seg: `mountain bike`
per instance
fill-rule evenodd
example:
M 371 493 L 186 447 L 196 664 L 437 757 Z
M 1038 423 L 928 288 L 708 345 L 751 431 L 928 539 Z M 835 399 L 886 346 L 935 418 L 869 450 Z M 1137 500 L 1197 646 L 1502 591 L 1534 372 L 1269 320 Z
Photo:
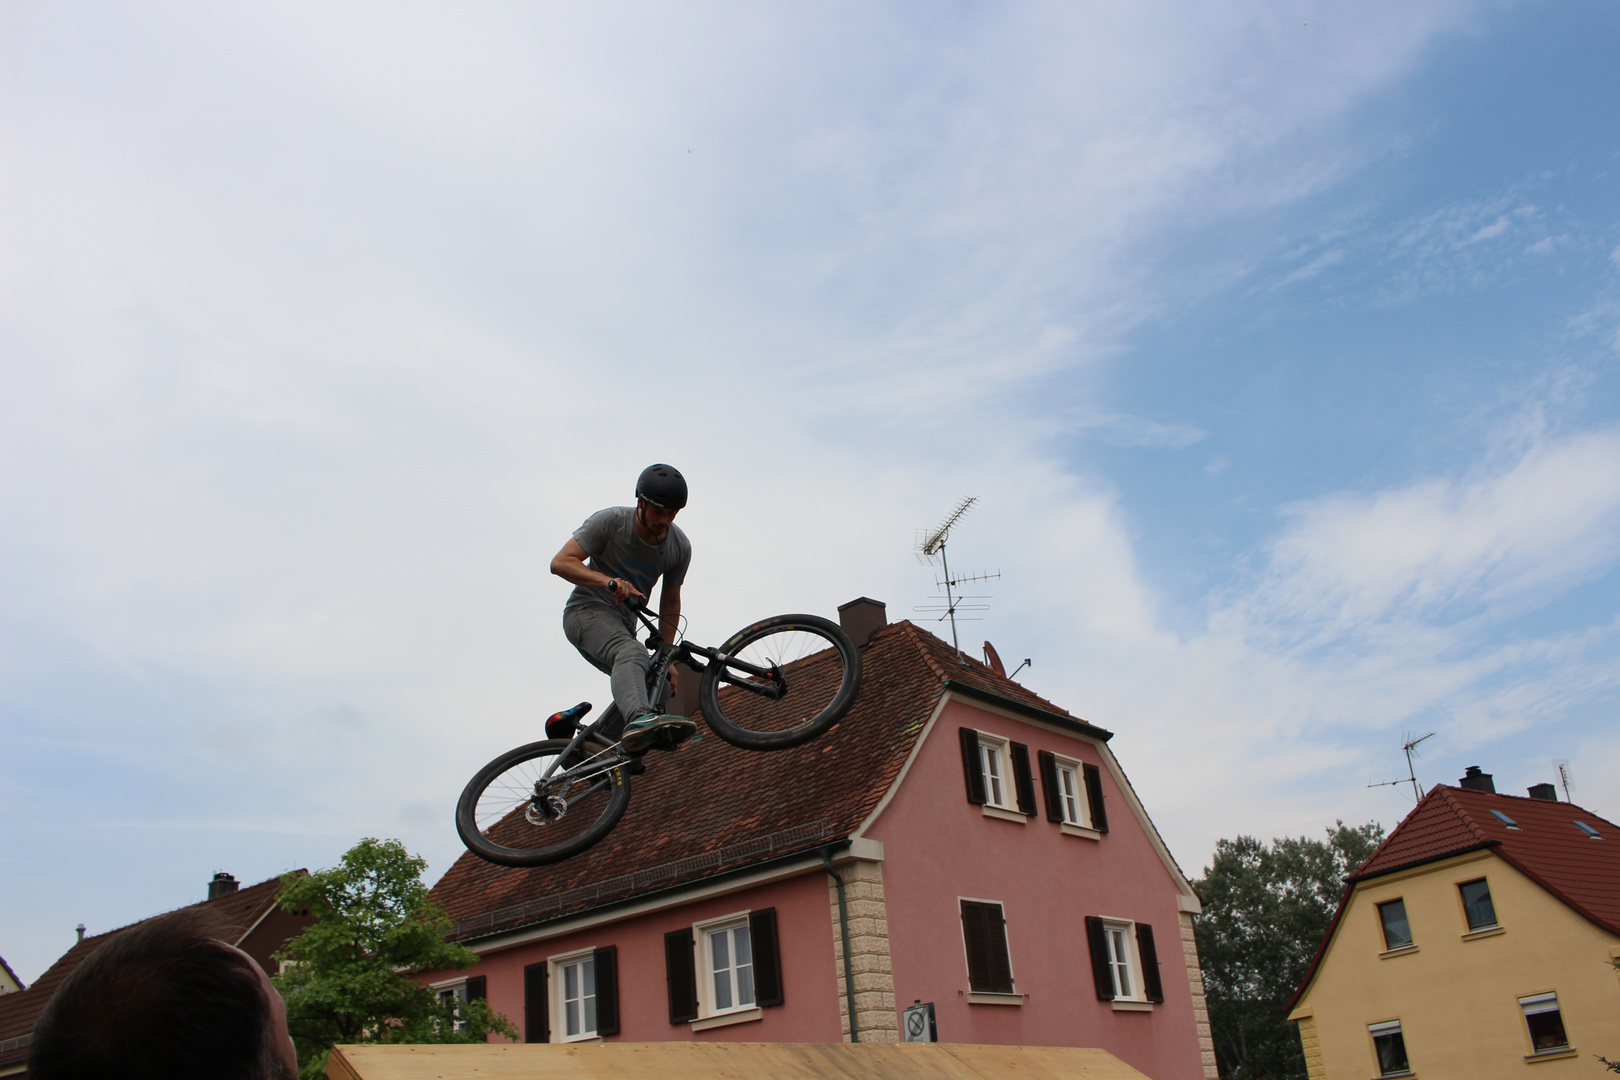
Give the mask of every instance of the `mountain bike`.
M 645 643 L 653 655 L 648 677 L 649 701 L 661 711 L 671 695 L 671 666 L 679 661 L 698 676 L 701 719 L 721 739 L 748 750 L 769 751 L 797 747 L 820 736 L 846 714 L 859 690 L 862 672 L 859 650 L 838 624 L 815 615 L 787 614 L 761 620 L 734 634 L 716 649 L 683 640 L 667 642 L 642 605 L 631 608 L 649 635 Z M 516 868 L 549 865 L 583 852 L 606 837 L 625 813 L 630 797 L 630 777 L 645 771 L 644 751 L 631 753 L 620 742 L 624 718 L 612 705 L 593 722 L 508 751 L 481 768 L 464 789 L 456 808 L 456 828 L 466 848 L 487 861 Z M 588 712 L 588 702 L 575 709 Z

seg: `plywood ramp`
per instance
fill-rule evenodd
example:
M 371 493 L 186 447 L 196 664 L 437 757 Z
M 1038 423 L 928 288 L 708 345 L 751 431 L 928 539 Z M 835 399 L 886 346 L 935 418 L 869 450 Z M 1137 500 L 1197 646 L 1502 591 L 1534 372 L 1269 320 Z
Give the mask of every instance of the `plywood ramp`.
M 1106 1051 L 1087 1048 L 905 1043 L 804 1043 L 615 1042 L 574 1044 L 503 1044 L 431 1046 L 337 1046 L 325 1070 L 330 1080 L 495 1080 L 573 1080 L 837 1080 L 986 1080 L 1009 1077 L 1019 1080 L 1150 1080 Z

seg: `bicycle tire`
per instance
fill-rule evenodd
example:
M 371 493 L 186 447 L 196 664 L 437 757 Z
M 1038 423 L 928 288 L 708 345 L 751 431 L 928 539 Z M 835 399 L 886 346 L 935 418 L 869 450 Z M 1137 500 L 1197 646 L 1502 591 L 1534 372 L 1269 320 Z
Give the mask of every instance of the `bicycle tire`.
M 560 784 L 546 794 L 564 799 L 565 812 L 554 817 L 535 806 L 536 784 L 546 767 L 570 745 L 567 740 L 547 740 L 521 746 L 502 754 L 481 768 L 464 789 L 456 808 L 456 829 L 467 849 L 487 861 L 511 867 L 534 867 L 556 863 L 586 850 L 604 838 L 623 816 L 630 797 L 629 780 L 623 764 L 611 765 L 604 758 L 602 770 L 564 787 Z M 606 754 L 606 748 L 596 743 L 581 743 L 589 754 Z M 545 805 L 556 808 L 554 800 Z
M 699 697 L 703 720 L 722 740 L 747 749 L 764 751 L 794 748 L 819 737 L 846 714 L 860 688 L 862 668 L 859 652 L 847 634 L 835 622 L 813 615 L 787 614 L 761 620 L 731 636 L 717 651 L 725 658 L 708 662 L 700 686 Z M 733 666 L 737 661 L 778 671 L 776 679 L 762 679 Z M 774 685 L 780 686 L 778 697 L 758 692 Z

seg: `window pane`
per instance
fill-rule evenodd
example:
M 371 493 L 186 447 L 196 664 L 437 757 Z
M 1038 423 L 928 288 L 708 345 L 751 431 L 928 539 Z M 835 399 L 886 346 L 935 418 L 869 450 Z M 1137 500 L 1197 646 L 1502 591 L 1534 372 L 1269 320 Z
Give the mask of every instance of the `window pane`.
M 1058 773 L 1062 790 L 1062 803 L 1064 820 L 1071 824 L 1080 824 L 1080 819 L 1078 812 L 1077 787 L 1075 774 L 1072 768 L 1060 767 Z
M 1004 805 L 1001 776 L 999 747 L 983 742 L 981 746 L 984 759 L 987 791 L 990 802 L 994 805 Z
M 739 967 L 751 964 L 751 940 L 748 926 L 739 926 L 732 931 L 734 938 L 734 950 L 736 958 L 736 963 Z
M 579 964 L 569 964 L 563 968 L 564 978 L 564 1000 L 577 1000 L 579 996 Z
M 565 1033 L 570 1036 L 580 1035 L 579 1020 L 579 1004 L 577 1000 L 565 1000 Z
M 593 993 L 584 1000 L 584 1023 L 583 1032 L 589 1033 L 597 1031 L 597 1000 Z
M 737 970 L 737 1000 L 739 1006 L 753 1005 L 755 999 L 754 980 L 751 966 L 740 966 Z
M 1410 946 L 1413 942 L 1409 928 L 1403 900 L 1396 900 L 1378 905 L 1387 950 Z
M 595 982 L 594 960 L 583 961 L 579 966 L 583 969 L 583 995 L 593 997 L 596 993 Z
M 1107 937 L 1116 990 L 1116 998 L 1129 998 L 1134 995 L 1130 976 L 1129 949 L 1124 929 L 1110 927 L 1107 931 Z
M 1497 922 L 1487 882 L 1483 880 L 1461 884 L 1460 888 L 1465 907 L 1467 922 L 1470 930 L 1493 926 Z
M 1409 1071 L 1409 1065 L 1401 1032 L 1397 1029 L 1391 1033 L 1374 1036 L 1374 1043 L 1381 1075 L 1387 1076 Z
M 717 1011 L 729 1009 L 734 1006 L 733 975 L 731 968 L 731 932 L 727 930 L 718 930 L 710 933 L 714 996 L 713 1008 Z
M 1540 1052 L 1565 1048 L 1568 1042 L 1560 1012 L 1554 1006 L 1553 1010 L 1537 1012 L 1526 1016 L 1533 1047 L 1536 1052 Z
M 731 983 L 730 985 L 729 971 L 716 971 L 714 975 L 715 999 L 714 1006 L 717 1011 L 732 1008 Z

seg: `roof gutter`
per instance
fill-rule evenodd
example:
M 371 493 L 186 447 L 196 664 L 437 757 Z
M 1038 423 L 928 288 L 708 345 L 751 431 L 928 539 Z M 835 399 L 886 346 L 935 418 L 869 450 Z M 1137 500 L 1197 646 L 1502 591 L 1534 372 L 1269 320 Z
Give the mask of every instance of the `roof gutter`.
M 943 684 L 946 691 L 994 705 L 1002 709 L 1104 742 L 1110 741 L 1114 733 L 1068 715 L 1051 712 L 959 680 L 947 678 Z
M 1393 866 L 1383 867 L 1371 872 L 1349 874 L 1345 880 L 1348 885 L 1371 880 L 1391 874 L 1501 845 L 1501 839 L 1488 839 L 1472 845 L 1452 849 L 1441 853 Z

